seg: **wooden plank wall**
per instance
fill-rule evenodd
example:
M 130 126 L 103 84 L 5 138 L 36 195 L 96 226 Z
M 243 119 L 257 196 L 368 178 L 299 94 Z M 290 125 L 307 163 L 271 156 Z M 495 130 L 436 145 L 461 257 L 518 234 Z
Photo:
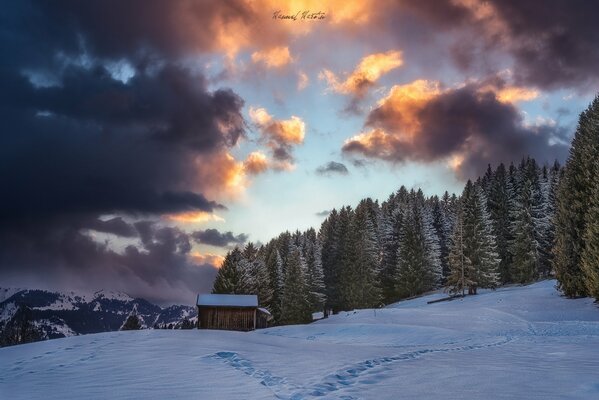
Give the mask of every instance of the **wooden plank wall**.
M 217 329 L 228 330 L 247 331 L 255 329 L 255 319 L 257 310 L 253 308 L 212 307 L 198 307 L 199 323 L 199 329 Z

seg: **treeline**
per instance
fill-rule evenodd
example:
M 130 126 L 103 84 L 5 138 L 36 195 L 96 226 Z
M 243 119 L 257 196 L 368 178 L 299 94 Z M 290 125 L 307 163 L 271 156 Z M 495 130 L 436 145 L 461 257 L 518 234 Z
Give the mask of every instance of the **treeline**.
M 250 243 L 243 249 L 236 248 L 228 253 L 214 283 L 213 293 L 258 294 L 260 304 L 270 310 L 277 324 L 303 323 L 311 320 L 311 313 L 316 311 L 333 312 L 362 308 L 377 307 L 444 286 L 452 293 L 459 293 L 463 290 L 475 295 L 478 288 L 494 288 L 499 285 L 512 282 L 525 283 L 550 275 L 552 268 L 552 246 L 555 234 L 552 221 L 556 204 L 556 193 L 562 170 L 557 162 L 551 166 L 539 166 L 535 159 L 527 158 L 516 166 L 501 164 L 494 170 L 489 166 L 485 175 L 473 182 L 468 181 L 461 195 L 425 196 L 421 190 L 408 190 L 403 186 L 381 204 L 371 199 L 364 199 L 354 208 L 347 206 L 331 212 L 317 232 L 313 229 L 302 232 L 285 232 L 259 248 Z

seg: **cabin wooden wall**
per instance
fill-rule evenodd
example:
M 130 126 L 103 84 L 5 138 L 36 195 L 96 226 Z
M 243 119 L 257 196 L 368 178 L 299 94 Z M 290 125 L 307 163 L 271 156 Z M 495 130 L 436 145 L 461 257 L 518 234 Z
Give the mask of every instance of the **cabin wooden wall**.
M 199 329 L 217 329 L 226 330 L 249 331 L 255 329 L 255 321 L 257 309 L 253 308 L 214 307 L 204 307 L 198 306 L 198 313 Z

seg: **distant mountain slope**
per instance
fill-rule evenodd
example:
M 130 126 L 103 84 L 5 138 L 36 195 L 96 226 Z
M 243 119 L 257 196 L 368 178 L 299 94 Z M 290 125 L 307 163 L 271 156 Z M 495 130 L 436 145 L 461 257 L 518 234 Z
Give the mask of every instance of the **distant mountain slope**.
M 171 306 L 164 309 L 141 298 L 133 298 L 124 293 L 107 291 L 100 291 L 93 293 L 63 292 L 55 292 L 40 290 L 0 288 L 0 333 L 17 315 L 19 308 L 25 306 L 31 309 L 31 317 L 33 325 L 38 328 L 43 339 L 49 339 L 93 333 L 112 331 L 118 330 L 130 314 L 135 313 L 139 318 L 143 328 L 158 326 L 163 327 L 179 327 L 185 318 L 194 322 L 196 318 L 195 308 L 191 306 L 177 305 Z

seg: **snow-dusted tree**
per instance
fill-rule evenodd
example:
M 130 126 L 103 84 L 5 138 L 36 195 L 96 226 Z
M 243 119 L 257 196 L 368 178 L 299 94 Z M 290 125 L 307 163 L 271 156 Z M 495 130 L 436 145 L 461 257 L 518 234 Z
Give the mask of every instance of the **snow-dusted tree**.
M 597 160 L 599 156 L 599 96 L 597 96 L 590 105 L 580 116 L 576 132 L 570 149 L 570 153 L 564 169 L 564 174 L 560 182 L 558 191 L 556 216 L 555 220 L 556 238 L 554 250 L 554 266 L 560 289 L 569 297 L 585 296 L 588 292 L 581 260 L 585 245 L 584 235 L 587 230 L 587 221 L 589 208 L 593 194 L 594 180 L 599 170 Z
M 396 280 L 399 297 L 405 297 L 417 295 L 433 288 L 437 284 L 440 270 L 440 264 L 438 258 L 438 248 L 431 247 L 432 239 L 429 235 L 434 235 L 434 230 L 424 216 L 424 200 L 421 192 L 410 192 L 410 202 L 406 210 L 405 220 L 400 234 L 397 260 L 398 262 Z
M 270 281 L 269 271 L 268 271 L 265 260 L 261 257 L 259 257 L 259 250 L 250 242 L 245 247 L 242 254 L 243 256 L 243 260 L 241 264 L 246 282 L 246 293 L 251 294 L 257 294 L 260 305 L 267 306 L 272 302 L 273 290 Z
M 495 238 L 492 232 L 492 227 L 488 211 L 486 207 L 487 201 L 483 191 L 479 184 L 474 184 L 468 180 L 462 196 L 463 206 L 463 226 L 465 249 L 465 253 L 472 264 L 472 273 L 468 275 L 471 282 L 469 286 L 469 294 L 476 294 L 478 288 L 495 288 L 499 282 L 499 276 L 497 271 L 499 260 L 496 250 Z
M 381 209 L 380 238 L 382 258 L 381 263 L 379 280 L 381 284 L 383 302 L 390 303 L 398 299 L 397 288 L 397 283 L 395 280 L 397 273 L 397 258 L 399 242 L 399 236 L 403 221 L 403 210 L 404 206 L 397 203 L 392 196 L 387 202 L 383 203 Z M 403 191 L 406 188 L 402 187 Z
M 448 292 L 453 295 L 458 294 L 464 294 L 466 288 L 472 286 L 473 282 L 469 278 L 474 270 L 472 263 L 466 254 L 466 244 L 464 238 L 463 212 L 460 206 L 457 214 L 453 232 L 450 238 L 449 252 L 448 261 L 450 272 L 446 282 L 446 287 Z
M 305 234 L 304 250 L 306 265 L 306 279 L 308 290 L 308 300 L 312 311 L 324 310 L 323 309 L 326 298 L 321 256 L 321 245 L 319 239 L 317 238 L 315 230 L 311 228 Z
M 219 294 L 242 294 L 246 292 L 247 285 L 244 279 L 244 273 L 240 268 L 243 258 L 241 251 L 236 247 L 235 249 L 227 253 L 222 265 L 219 269 L 213 285 L 212 293 Z
M 308 289 L 305 280 L 305 271 L 306 267 L 299 248 L 292 246 L 289 253 L 287 267 L 285 273 L 284 286 L 282 300 L 282 309 L 280 319 L 281 324 L 297 324 L 310 322 L 312 318 L 308 296 Z
M 595 179 L 593 190 L 590 201 L 590 207 L 587 213 L 585 234 L 583 238 L 585 245 L 581 258 L 582 267 L 585 277 L 585 283 L 588 293 L 595 298 L 599 300 L 599 174 Z
M 351 290 L 347 287 L 349 280 L 347 279 L 349 272 L 348 266 L 353 262 L 354 256 L 354 250 L 352 246 L 351 233 L 351 229 L 352 211 L 351 207 L 347 206 L 340 209 L 335 227 L 335 235 L 337 239 L 338 257 L 334 264 L 334 275 L 336 279 L 333 283 L 335 291 L 331 291 L 335 297 L 332 298 L 326 297 L 330 303 L 334 313 L 339 311 L 348 309 L 347 300 L 347 293 Z
M 276 246 L 276 241 L 273 240 L 266 246 L 264 251 L 265 257 L 265 264 L 267 272 L 268 272 L 271 296 L 270 302 L 266 305 L 272 314 L 275 322 L 278 322 L 281 314 L 281 302 L 283 291 L 283 284 L 282 261 L 278 250 Z
M 508 250 L 508 245 L 512 238 L 512 234 L 510 218 L 510 193 L 514 194 L 513 191 L 508 190 L 508 175 L 504 164 L 500 164 L 492 176 L 488 191 L 488 196 L 487 203 L 489 212 L 493 227 L 493 232 L 496 238 L 497 250 L 500 261 L 498 269 L 500 276 L 500 282 L 506 283 L 511 281 L 510 264 L 511 266 L 511 255 Z
M 428 265 L 428 269 L 431 275 L 432 280 L 431 284 L 436 287 L 442 284 L 443 274 L 442 276 L 443 265 L 441 261 L 441 257 L 440 244 L 441 240 L 439 236 L 439 232 L 434 223 L 434 218 L 432 206 L 429 203 L 424 206 L 422 218 L 423 229 L 426 253 L 426 261 Z
M 343 304 L 345 309 L 363 308 L 379 306 L 381 299 L 380 285 L 378 281 L 380 260 L 379 255 L 378 239 L 374 220 L 376 216 L 372 211 L 373 201 L 363 200 L 352 214 L 346 245 L 345 263 L 341 283 Z
M 510 252 L 513 265 L 512 270 L 512 278 L 515 282 L 524 283 L 530 282 L 538 277 L 538 267 L 539 263 L 538 248 L 538 244 L 535 238 L 534 226 L 531 205 L 531 201 L 532 191 L 530 187 L 532 183 L 527 179 L 523 179 L 519 202 L 520 206 L 514 222 L 513 231 L 513 238 L 510 243 Z

